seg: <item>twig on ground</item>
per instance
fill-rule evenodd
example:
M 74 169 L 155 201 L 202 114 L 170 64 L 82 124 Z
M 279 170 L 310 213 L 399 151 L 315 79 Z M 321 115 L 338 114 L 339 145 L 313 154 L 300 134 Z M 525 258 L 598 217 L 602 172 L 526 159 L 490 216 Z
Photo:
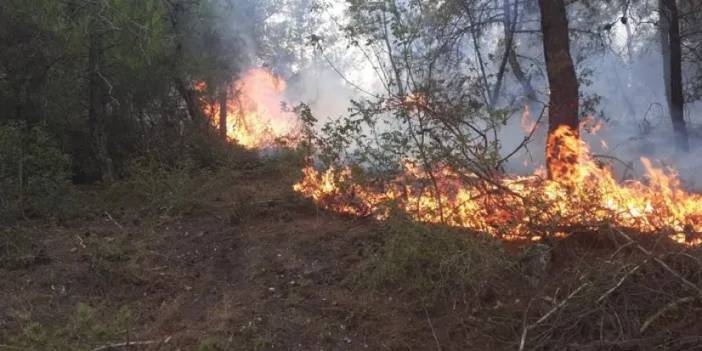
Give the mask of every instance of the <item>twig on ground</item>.
M 666 336 L 658 336 L 660 337 L 646 338 L 637 338 L 622 340 L 607 341 L 603 340 L 594 342 L 587 344 L 571 344 L 568 349 L 571 349 L 575 351 L 593 351 L 619 349 L 622 350 L 635 350 L 648 349 L 657 343 L 661 342 Z M 687 336 L 685 337 L 676 338 L 673 342 L 668 343 L 668 347 L 680 346 L 694 344 L 698 344 L 702 341 L 702 337 L 698 336 Z M 679 350 L 677 347 L 673 350 Z
M 560 302 L 540 318 L 534 323 L 527 326 L 523 328 L 522 335 L 520 342 L 519 351 L 523 351 L 526 343 L 526 339 L 528 331 L 534 328 L 549 318 L 556 312 L 560 309 L 564 307 L 567 303 L 569 301 L 583 289 L 590 285 L 590 282 L 586 282 L 571 292 L 565 299 Z
M 76 239 L 77 239 L 79 244 L 83 249 L 87 248 L 87 247 L 84 242 L 84 240 L 79 235 L 75 235 Z
M 116 225 L 121 231 L 125 231 L 124 227 L 111 216 L 109 212 L 105 211 L 104 213 L 108 218 L 108 219 Z
M 437 336 L 434 329 L 433 324 L 430 318 L 427 310 L 426 307 L 424 309 L 425 315 L 434 339 L 436 343 L 437 349 L 439 351 L 443 350 L 442 349 L 441 345 Z
M 615 252 L 611 255 L 609 260 L 611 261 L 612 260 L 623 250 L 628 247 L 634 244 L 633 242 L 628 242 L 623 245 L 619 246 Z
M 642 325 L 640 329 L 640 333 L 643 333 L 648 327 L 665 313 L 670 310 L 682 304 L 694 301 L 696 299 L 692 297 L 684 297 L 671 302 L 660 309 L 655 313 L 648 318 L 646 320 Z
M 625 280 L 634 273 L 641 267 L 641 264 L 639 264 L 634 267 L 634 268 L 630 270 L 620 279 L 616 285 L 609 289 L 601 296 L 597 299 L 596 303 L 599 303 L 607 297 L 622 285 Z
M 602 340 L 597 341 L 587 344 L 571 344 L 569 348 L 576 351 L 596 351 L 605 349 L 609 350 L 614 348 L 628 350 L 638 349 L 651 340 L 645 339 L 629 339 L 625 340 L 610 341 Z
M 155 344 L 165 342 L 171 338 L 162 341 L 160 340 L 135 341 L 110 344 L 101 346 L 94 349 L 91 351 L 103 351 L 116 349 L 128 347 L 133 346 L 143 346 Z
M 633 242 L 637 249 L 646 255 L 650 257 L 657 263 L 663 267 L 668 272 L 680 280 L 683 284 L 696 291 L 701 298 L 702 296 L 702 289 L 698 286 L 687 279 L 680 274 L 680 273 L 673 269 L 667 264 L 659 258 L 653 255 L 653 253 L 645 248 L 635 241 L 627 234 L 615 228 L 611 228 L 616 232 L 623 237 L 629 242 Z
M 522 331 L 520 340 L 519 349 L 521 351 L 523 350 L 525 346 L 527 333 L 528 329 L 527 321 L 528 313 L 532 304 L 533 300 L 531 300 L 527 306 L 527 307 L 524 314 L 522 324 Z

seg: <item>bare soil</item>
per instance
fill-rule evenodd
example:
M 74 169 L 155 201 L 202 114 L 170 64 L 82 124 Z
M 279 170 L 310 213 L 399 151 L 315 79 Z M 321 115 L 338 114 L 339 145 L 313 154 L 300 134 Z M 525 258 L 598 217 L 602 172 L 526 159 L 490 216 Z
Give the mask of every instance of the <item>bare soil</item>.
M 377 224 L 370 220 L 342 218 L 319 211 L 311 204 L 296 197 L 291 191 L 291 184 L 275 176 L 244 175 L 232 181 L 233 186 L 207 200 L 207 205 L 179 218 L 163 218 L 146 223 L 109 213 L 89 221 L 78 221 L 59 226 L 46 223 L 23 224 L 18 242 L 0 243 L 7 253 L 0 262 L 0 330 L 8 331 L 5 336 L 19 333 L 28 321 L 59 326 L 67 322 L 79 302 L 100 308 L 102 318 L 109 320 L 118 309 L 126 306 L 136 315 L 131 340 L 162 341 L 143 348 L 165 350 L 192 350 L 207 339 L 215 340 L 218 348 L 228 350 L 366 350 L 431 348 L 434 343 L 424 315 L 409 303 L 393 296 L 357 288 L 353 280 L 368 246 L 377 244 Z
M 357 281 L 369 258 L 376 255 L 383 242 L 383 224 L 369 219 L 346 218 L 321 211 L 292 192 L 290 176 L 276 173 L 245 172 L 231 179 L 231 183 L 205 196 L 190 212 L 176 217 L 143 218 L 125 213 L 101 213 L 93 217 L 60 224 L 35 221 L 4 229 L 0 244 L 0 350 L 22 349 L 12 345 L 31 322 L 56 330 L 70 326 L 78 304 L 87 304 L 99 311 L 95 323 L 110 323 L 125 307 L 133 314 L 127 333 L 120 331 L 118 339 L 81 341 L 72 336 L 70 341 L 86 350 L 516 350 L 525 325 L 549 313 L 579 285 L 584 265 L 605 272 L 616 246 L 609 238 L 577 234 L 553 247 L 547 275 L 535 285 L 517 274 L 498 278 L 479 298 L 480 310 L 474 302 L 452 301 L 428 307 L 398 286 L 372 290 Z M 578 310 L 576 298 L 564 305 L 562 312 L 574 305 L 571 316 L 559 312 L 530 330 L 529 341 L 541 341 L 567 333 L 584 336 L 578 343 L 567 340 L 572 350 L 628 350 L 649 349 L 647 335 L 633 336 L 625 330 L 639 330 L 641 318 L 628 320 L 620 311 L 642 311 L 649 296 L 662 296 L 681 286 L 677 280 L 665 278 L 668 287 L 633 275 L 592 310 L 602 312 L 588 321 L 589 304 Z M 684 341 L 670 350 L 702 349 L 702 340 L 693 337 L 702 332 L 695 317 L 702 307 L 697 299 L 681 310 L 666 310 L 654 321 L 668 326 L 664 334 Z M 691 279 L 700 276 L 699 270 L 683 271 L 689 264 L 673 267 Z M 597 323 L 602 323 L 601 345 L 593 342 L 590 329 L 597 330 Z M 506 251 L 515 256 L 522 255 L 521 245 L 506 244 Z M 602 290 L 615 285 L 626 271 L 603 283 Z M 665 276 L 647 262 L 647 275 Z M 147 343 L 127 347 L 119 344 L 127 340 Z M 632 255 L 632 265 L 651 261 Z M 610 329 L 622 317 L 621 332 Z M 659 300 L 658 306 L 664 306 L 677 297 Z M 679 296 L 694 296 L 694 291 L 682 291 Z M 611 299 L 613 313 L 605 305 Z M 618 333 L 619 340 L 606 337 Z M 651 316 L 649 309 L 639 314 Z M 611 315 L 615 322 L 605 324 Z M 663 292 L 654 294 L 657 285 Z

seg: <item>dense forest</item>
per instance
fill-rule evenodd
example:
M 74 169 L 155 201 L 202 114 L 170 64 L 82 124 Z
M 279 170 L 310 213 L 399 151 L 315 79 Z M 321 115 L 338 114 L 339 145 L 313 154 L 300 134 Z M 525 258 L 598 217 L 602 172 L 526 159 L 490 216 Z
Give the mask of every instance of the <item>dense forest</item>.
M 702 164 L 697 152 L 702 145 L 702 127 L 698 120 L 702 93 L 702 2 L 693 0 L 1 0 L 0 5 L 0 275 L 0 350 L 687 350 L 702 349 L 702 330 L 696 321 L 702 305 Z

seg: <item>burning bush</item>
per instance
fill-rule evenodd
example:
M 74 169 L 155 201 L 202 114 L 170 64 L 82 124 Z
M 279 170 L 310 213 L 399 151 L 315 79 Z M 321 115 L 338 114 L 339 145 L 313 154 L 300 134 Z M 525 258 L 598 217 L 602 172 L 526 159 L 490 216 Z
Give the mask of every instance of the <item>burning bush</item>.
M 501 176 L 487 177 L 448 165 L 439 164 L 429 168 L 406 162 L 404 169 L 399 175 L 378 185 L 352 183 L 350 168 L 333 168 L 320 172 L 312 168 L 305 169 L 303 180 L 295 185 L 295 190 L 312 199 L 320 206 L 341 213 L 364 216 L 371 214 L 381 219 L 387 217 L 389 203 L 395 204 L 415 220 L 428 223 L 439 223 L 471 229 L 508 239 L 520 238 L 537 239 L 543 236 L 559 235 L 574 229 L 595 229 L 605 225 L 636 229 L 642 232 L 664 232 L 680 243 L 698 244 L 701 240 L 696 236 L 702 229 L 702 196 L 684 191 L 675 173 L 654 167 L 649 159 L 640 159 L 646 170 L 646 181 L 617 182 L 610 168 L 592 159 L 586 145 L 570 133 L 556 133 L 565 140 L 560 145 L 572 145 L 561 151 L 573 154 L 562 159 L 572 159 L 574 163 L 558 166 L 559 174 L 552 180 L 546 179 L 542 170 L 529 177 Z
M 245 72 L 240 79 L 236 80 L 231 86 L 227 88 L 226 103 L 212 101 L 206 102 L 205 109 L 214 124 L 226 129 L 226 137 L 249 149 L 258 149 L 272 147 L 280 143 L 293 142 L 300 133 L 300 124 L 294 113 L 287 110 L 283 104 L 284 96 L 287 86 L 285 81 L 268 70 L 261 68 L 254 68 Z M 221 108 L 226 107 L 226 118 L 222 121 Z M 198 86 L 200 91 L 206 90 L 206 84 L 202 83 Z

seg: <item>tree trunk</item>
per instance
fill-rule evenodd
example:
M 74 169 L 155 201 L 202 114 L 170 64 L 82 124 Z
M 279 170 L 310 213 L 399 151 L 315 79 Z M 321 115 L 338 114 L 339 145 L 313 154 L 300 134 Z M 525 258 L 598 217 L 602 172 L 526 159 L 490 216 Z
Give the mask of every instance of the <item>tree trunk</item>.
M 518 6 L 519 2 L 515 0 L 514 7 L 514 11 L 512 11 L 509 0 L 504 0 L 503 7 L 504 12 L 503 25 L 505 38 L 512 38 L 508 41 L 511 45 L 508 57 L 509 62 L 512 72 L 519 82 L 522 87 L 525 97 L 531 102 L 537 102 L 536 92 L 531 84 L 530 80 L 523 71 L 519 63 L 514 42 L 514 32 L 517 28 L 518 18 Z
M 659 28 L 661 48 L 663 63 L 663 73 L 666 101 L 666 105 L 670 106 L 671 87 L 670 83 L 671 79 L 671 74 L 670 65 L 671 61 L 670 50 L 670 41 L 669 37 L 670 29 L 669 18 L 666 9 L 665 0 L 659 0 Z
M 89 72 L 88 75 L 88 121 L 93 151 L 95 157 L 97 162 L 101 179 L 106 182 L 111 182 L 114 178 L 112 159 L 110 158 L 107 146 L 107 139 L 105 123 L 106 115 L 107 96 L 108 92 L 105 81 L 100 72 L 103 58 L 103 52 L 101 36 L 98 26 L 97 19 L 93 19 L 91 25 L 89 36 L 88 59 Z
M 174 35 L 175 41 L 175 46 L 172 60 L 170 60 L 170 64 L 176 89 L 183 99 L 186 104 L 188 114 L 192 121 L 199 123 L 206 123 L 207 119 L 200 102 L 197 92 L 193 89 L 185 78 L 182 72 L 183 68 L 183 57 L 185 56 L 182 39 L 182 30 L 184 26 L 181 23 L 186 13 L 185 3 L 181 2 L 175 2 L 169 12 L 169 17 Z
M 579 138 L 578 121 L 578 102 L 579 94 L 577 77 L 570 52 L 567 15 L 564 0 L 539 0 L 543 36 L 544 52 L 550 91 L 548 141 L 546 152 L 548 175 L 550 179 L 561 180 L 569 174 L 577 162 L 578 153 L 571 145 Z
M 689 143 L 686 125 L 684 118 L 684 102 L 682 68 L 682 49 L 679 19 L 679 14 L 676 0 L 659 0 L 660 10 L 660 24 L 662 49 L 664 65 L 664 78 L 666 86 L 666 92 L 668 105 L 674 132 L 676 136 L 676 147 L 678 151 L 689 152 Z
M 227 126 L 228 102 L 227 85 L 225 84 L 221 89 L 219 100 L 220 107 L 219 108 L 219 131 L 222 138 L 226 140 L 227 136 Z
M 207 118 L 204 113 L 198 97 L 196 91 L 190 87 L 188 85 L 182 78 L 176 77 L 174 79 L 176 88 L 179 93 L 185 102 L 190 118 L 195 122 L 201 122 L 207 120 Z

